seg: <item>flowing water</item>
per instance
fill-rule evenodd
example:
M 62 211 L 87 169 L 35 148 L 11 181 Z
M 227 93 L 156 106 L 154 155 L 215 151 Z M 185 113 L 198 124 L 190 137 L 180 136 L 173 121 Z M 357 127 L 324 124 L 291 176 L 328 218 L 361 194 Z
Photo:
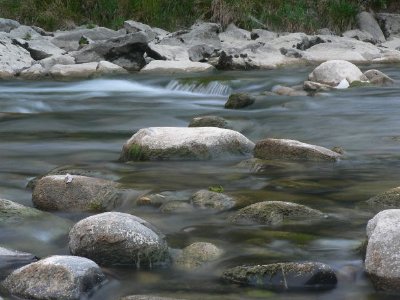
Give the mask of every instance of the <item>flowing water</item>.
M 241 110 L 226 110 L 223 106 L 230 92 L 243 92 L 258 93 L 269 90 L 276 84 L 293 85 L 301 83 L 310 71 L 306 68 L 245 72 L 221 72 L 207 77 L 199 76 L 171 77 L 134 75 L 130 77 L 69 82 L 0 82 L 0 197 L 32 207 L 31 192 L 25 185 L 34 177 L 61 166 L 87 170 L 98 176 L 114 180 L 136 191 L 119 210 L 137 215 L 151 222 L 165 234 L 171 248 L 181 249 L 195 241 L 211 241 L 226 251 L 222 258 L 197 272 L 185 273 L 171 269 L 153 270 L 105 269 L 109 281 L 92 295 L 91 299 L 116 299 L 120 296 L 132 294 L 154 294 L 190 299 L 395 299 L 389 295 L 377 293 L 363 273 L 362 256 L 357 249 L 365 238 L 366 223 L 374 215 L 363 206 L 363 202 L 373 195 L 399 185 L 400 168 L 400 87 L 368 87 L 333 91 L 321 96 L 303 97 L 265 96 L 249 107 Z M 119 163 L 118 158 L 123 143 L 140 128 L 156 126 L 187 126 L 191 118 L 203 115 L 216 115 L 226 118 L 233 128 L 254 141 L 268 137 L 295 139 L 329 148 L 340 145 L 345 151 L 346 159 L 334 164 L 274 163 L 257 172 L 239 165 L 240 161 L 176 162 L 153 162 Z M 213 185 L 221 185 L 225 192 L 243 200 L 243 205 L 266 200 L 284 200 L 303 204 L 322 210 L 330 216 L 324 223 L 274 227 L 258 226 L 233 226 L 226 220 L 232 212 L 215 214 L 203 213 L 166 215 L 154 208 L 135 207 L 132 202 L 139 193 L 151 192 L 180 191 L 184 196 Z M 278 293 L 223 284 L 218 277 L 225 268 L 242 264 L 262 264 L 286 261 L 318 261 L 330 264 L 339 275 L 339 286 L 332 291 L 313 293 Z M 61 214 L 66 224 L 56 224 L 51 220 L 0 229 L 0 245 L 33 253 L 41 257 L 54 254 L 68 254 L 67 235 L 69 226 L 88 214 Z M 377 66 L 395 80 L 400 80 L 399 66 Z

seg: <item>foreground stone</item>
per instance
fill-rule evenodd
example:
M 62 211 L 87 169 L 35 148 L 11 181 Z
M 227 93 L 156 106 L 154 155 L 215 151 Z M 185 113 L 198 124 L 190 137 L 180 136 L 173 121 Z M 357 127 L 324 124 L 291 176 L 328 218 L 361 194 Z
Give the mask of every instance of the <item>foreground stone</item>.
M 365 262 L 365 269 L 376 289 L 380 290 L 400 292 L 400 259 L 398 254 L 400 251 L 400 209 L 393 209 L 380 212 L 372 219 L 368 222 L 367 229 L 368 244 L 367 246 Z
M 69 234 L 69 247 L 72 254 L 89 258 L 101 265 L 108 266 L 127 266 L 139 268 L 142 267 L 151 267 L 166 263 L 168 259 L 168 247 L 162 235 L 150 224 L 144 220 L 129 214 L 114 212 L 109 212 L 85 218 L 74 225 Z
M 207 190 L 201 190 L 192 195 L 191 202 L 193 206 L 200 209 L 209 210 L 221 211 L 228 210 L 234 207 L 236 203 L 234 199 L 225 194 L 211 191 Z
M 372 209 L 377 210 L 381 210 L 399 208 L 400 210 L 400 187 L 396 187 L 396 188 L 391 189 L 375 196 L 371 198 L 366 201 L 367 203 Z
M 112 210 L 120 204 L 121 200 L 121 194 L 117 188 L 117 184 L 111 181 L 97 178 L 69 174 L 67 175 L 52 175 L 43 177 L 38 180 L 33 191 L 32 198 L 35 207 L 43 210 L 54 211 L 105 211 Z
M 213 244 L 204 242 L 196 242 L 183 249 L 174 262 L 176 267 L 180 269 L 187 270 L 193 270 L 201 267 L 208 263 L 216 260 L 222 256 L 224 250 L 222 250 Z
M 241 266 L 232 268 L 225 271 L 222 276 L 225 281 L 242 285 L 253 286 L 259 288 L 263 288 L 273 290 L 326 290 L 335 288 L 337 283 L 337 278 L 335 273 L 330 266 L 322 263 L 310 262 L 303 263 L 279 263 L 267 265 L 247 266 Z
M 10 294 L 19 297 L 30 299 L 52 299 L 75 300 L 80 299 L 105 280 L 105 276 L 97 265 L 92 261 L 86 258 L 70 256 L 53 256 L 40 261 L 30 264 L 15 271 L 7 277 L 3 284 Z
M 153 127 L 149 128 L 141 129 L 128 140 L 123 146 L 120 161 L 160 160 L 198 160 L 225 159 L 234 157 L 249 156 L 255 144 L 241 134 L 233 130 L 210 127 L 184 128 L 178 127 Z
M 170 201 L 160 206 L 160 212 L 165 213 L 173 214 L 176 213 L 189 213 L 194 211 L 195 210 L 193 206 L 190 204 L 189 203 L 178 200 L 173 200 L 175 201 Z
M 230 219 L 231 222 L 239 224 L 260 224 L 272 226 L 280 225 L 285 223 L 302 222 L 320 220 L 326 216 L 321 211 L 310 208 L 306 206 L 288 202 L 276 201 L 265 201 L 263 202 L 256 203 L 241 209 L 233 215 Z
M 13 271 L 23 266 L 31 263 L 37 261 L 37 257 L 32 254 L 4 248 L 0 246 L 0 282 L 4 279 Z
M 343 60 L 331 60 L 321 64 L 310 73 L 308 79 L 311 81 L 329 85 L 333 87 L 337 86 L 342 80 L 346 79 L 350 85 L 353 81 L 363 81 L 367 80 L 359 68 L 353 64 L 347 61 Z
M 157 60 L 153 60 L 142 69 L 141 68 L 141 73 L 165 73 L 169 74 L 182 73 L 209 72 L 215 70 L 213 66 L 207 63 L 196 62 L 186 61 L 173 61 Z
M 281 160 L 296 160 L 319 161 L 336 161 L 340 159 L 341 155 L 333 151 L 323 147 L 304 143 L 295 140 L 283 139 L 275 139 L 269 138 L 257 142 L 254 149 L 254 157 L 256 158 L 268 160 L 278 159 Z

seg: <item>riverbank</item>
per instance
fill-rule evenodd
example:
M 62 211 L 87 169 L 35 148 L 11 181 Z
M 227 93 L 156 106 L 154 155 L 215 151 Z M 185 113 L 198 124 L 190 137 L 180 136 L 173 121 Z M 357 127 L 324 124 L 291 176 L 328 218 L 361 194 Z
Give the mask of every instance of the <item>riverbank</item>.
M 50 78 L 54 79 L 87 78 L 113 74 L 126 74 L 132 72 L 172 73 L 187 72 L 209 72 L 215 69 L 222 70 L 241 70 L 272 69 L 288 66 L 315 64 L 334 59 L 346 60 L 357 64 L 394 63 L 400 62 L 400 15 L 383 13 L 375 15 L 367 12 L 363 12 L 357 15 L 357 28 L 344 32 L 340 36 L 327 29 L 321 29 L 315 34 L 276 32 L 260 29 L 245 30 L 231 24 L 224 29 L 220 24 L 199 22 L 194 24 L 187 30 L 170 32 L 131 20 L 125 21 L 122 29 L 114 30 L 103 27 L 89 28 L 85 26 L 63 31 L 49 32 L 35 26 L 22 25 L 16 21 L 7 19 L 0 19 L 0 78 L 5 79 L 21 78 L 31 80 Z

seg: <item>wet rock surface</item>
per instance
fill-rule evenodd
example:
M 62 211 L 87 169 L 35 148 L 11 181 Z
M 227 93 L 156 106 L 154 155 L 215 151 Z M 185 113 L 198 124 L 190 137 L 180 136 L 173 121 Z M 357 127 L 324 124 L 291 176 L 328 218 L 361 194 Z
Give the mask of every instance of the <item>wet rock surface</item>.
M 4 280 L 11 272 L 23 266 L 34 262 L 38 260 L 38 259 L 35 255 L 28 253 L 18 251 L 4 248 L 0 246 L 0 281 Z
M 211 210 L 218 211 L 229 210 L 235 206 L 236 202 L 233 198 L 223 193 L 215 192 L 207 190 L 200 190 L 192 195 L 191 200 L 191 204 L 196 208 L 206 210 Z
M 203 242 L 197 242 L 190 245 L 183 249 L 181 253 L 175 258 L 174 263 L 175 267 L 185 270 L 192 270 L 200 268 L 206 264 L 216 260 L 220 258 L 223 254 L 223 250 L 211 243 Z
M 251 96 L 248 94 L 240 93 L 236 93 L 238 94 L 234 94 L 230 95 L 228 100 L 225 104 L 225 108 L 230 109 L 238 109 L 246 107 L 251 105 L 255 102 L 255 98 Z

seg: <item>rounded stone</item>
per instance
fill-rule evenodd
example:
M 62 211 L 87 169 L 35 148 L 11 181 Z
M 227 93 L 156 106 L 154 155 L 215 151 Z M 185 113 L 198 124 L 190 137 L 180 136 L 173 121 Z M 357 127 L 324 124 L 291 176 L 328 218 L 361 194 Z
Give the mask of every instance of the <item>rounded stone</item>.
M 222 279 L 228 282 L 242 285 L 253 286 L 259 288 L 282 291 L 299 290 L 327 290 L 335 288 L 337 284 L 337 278 L 335 273 L 331 267 L 325 264 L 316 262 L 305 262 L 303 263 L 279 263 L 266 265 L 248 266 L 240 266 L 229 269 L 224 272 L 222 276 Z
M 255 102 L 255 98 L 251 97 L 249 94 L 241 93 L 237 93 L 235 94 L 231 94 L 225 104 L 225 108 L 230 109 L 238 109 L 246 107 L 251 105 Z
M 109 212 L 96 215 L 83 219 L 74 225 L 69 234 L 69 247 L 72 254 L 89 258 L 101 265 L 106 266 L 129 266 L 138 268 L 143 267 L 152 267 L 166 264 L 169 260 L 168 251 L 168 247 L 163 235 L 148 222 L 135 216 L 128 214 L 116 212 Z
M 235 206 L 236 203 L 234 199 L 222 193 L 215 192 L 207 190 L 200 190 L 192 195 L 191 202 L 194 207 L 202 209 L 206 209 L 219 211 L 228 210 Z
M 224 118 L 216 116 L 202 116 L 200 117 L 195 117 L 191 120 L 189 126 L 187 127 L 215 127 L 229 129 L 229 127 L 228 123 Z
M 32 196 L 32 200 L 36 208 L 51 211 L 106 211 L 111 210 L 120 204 L 120 195 L 115 182 L 97 178 L 68 174 L 66 175 L 51 175 L 40 178 L 35 185 Z
M 273 226 L 288 222 L 292 222 L 316 220 L 323 218 L 325 216 L 321 211 L 313 209 L 303 205 L 288 202 L 276 201 L 265 201 L 263 202 L 256 203 L 241 209 L 233 215 L 230 219 L 231 222 L 239 224 L 261 224 Z
M 211 243 L 203 242 L 196 242 L 183 249 L 182 251 L 175 260 L 175 266 L 180 269 L 189 270 L 197 269 L 206 264 L 210 262 L 214 261 L 218 259 L 222 256 L 223 252 L 220 248 Z
M 100 284 L 105 280 L 105 276 L 97 264 L 87 258 L 71 256 L 51 256 L 51 257 L 35 262 L 16 270 L 4 280 L 3 285 L 10 294 L 18 297 L 30 299 L 49 299 L 72 300 L 82 299 L 82 296 L 88 293 L 95 287 Z

